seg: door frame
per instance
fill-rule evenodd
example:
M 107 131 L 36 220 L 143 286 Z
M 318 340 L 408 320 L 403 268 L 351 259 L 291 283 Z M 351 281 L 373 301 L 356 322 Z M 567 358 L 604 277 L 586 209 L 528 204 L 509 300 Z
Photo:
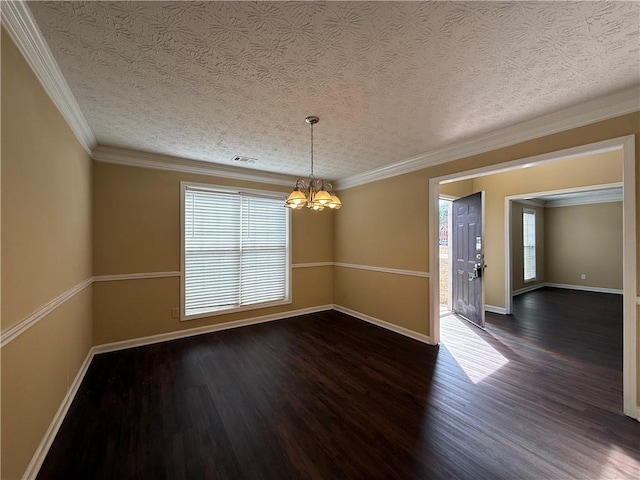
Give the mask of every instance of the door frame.
M 580 187 L 547 191 L 533 192 L 508 196 L 504 197 L 505 203 L 505 270 L 505 309 L 504 314 L 511 314 L 513 311 L 513 286 L 512 281 L 513 269 L 512 262 L 513 242 L 511 225 L 512 221 L 512 202 L 524 200 L 537 197 L 541 196 L 572 193 L 589 192 L 619 187 L 623 187 L 623 182 L 617 182 L 608 184 L 597 184 Z M 540 286 L 535 286 L 530 289 L 540 288 Z
M 637 296 L 636 283 L 637 274 L 636 251 L 636 216 L 635 135 L 628 135 L 611 139 L 552 152 L 514 160 L 489 166 L 457 172 L 429 179 L 429 263 L 430 267 L 429 298 L 429 335 L 430 343 L 436 345 L 440 339 L 438 231 L 438 214 L 439 184 L 507 171 L 565 159 L 616 150 L 621 150 L 623 154 L 623 313 L 623 408 L 625 415 L 636 419 L 640 419 L 640 408 L 637 404 L 637 384 L 636 305 L 640 300 Z

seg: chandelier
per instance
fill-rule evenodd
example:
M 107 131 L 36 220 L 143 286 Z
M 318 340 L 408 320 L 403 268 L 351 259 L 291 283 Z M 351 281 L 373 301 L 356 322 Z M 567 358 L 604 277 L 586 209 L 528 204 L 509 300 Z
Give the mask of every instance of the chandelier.
M 334 192 L 331 184 L 313 176 L 313 125 L 319 122 L 318 116 L 309 116 L 304 120 L 311 126 L 311 175 L 306 179 L 298 179 L 293 190 L 285 202 L 285 207 L 299 210 L 305 206 L 310 209 L 320 211 L 327 207 L 333 209 L 338 209 L 343 205 Z

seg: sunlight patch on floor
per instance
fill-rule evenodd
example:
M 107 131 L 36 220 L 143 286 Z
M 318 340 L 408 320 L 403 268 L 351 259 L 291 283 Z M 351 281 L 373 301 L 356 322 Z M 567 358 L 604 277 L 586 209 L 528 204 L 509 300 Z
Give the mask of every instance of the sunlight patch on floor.
M 461 320 L 452 315 L 441 316 L 441 334 L 443 343 L 471 382 L 477 384 L 507 364 L 509 360 L 501 354 L 474 331 L 475 327 L 467 325 Z
M 635 460 L 632 455 L 626 453 L 619 448 L 614 446 L 612 446 L 605 463 L 602 467 L 602 470 L 598 473 L 597 478 L 601 480 L 609 479 L 614 480 L 628 478 L 626 472 L 636 469 L 640 478 L 640 462 Z

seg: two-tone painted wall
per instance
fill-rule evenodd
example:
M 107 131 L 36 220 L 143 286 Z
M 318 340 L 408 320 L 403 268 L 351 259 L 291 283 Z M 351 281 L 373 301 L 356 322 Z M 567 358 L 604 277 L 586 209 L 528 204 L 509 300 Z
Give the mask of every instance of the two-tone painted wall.
M 91 161 L 11 41 L 2 34 L 2 106 L 1 225 L 2 425 L 2 478 L 21 478 L 43 439 L 92 346 L 215 325 L 265 315 L 283 315 L 334 305 L 407 333 L 425 337 L 429 331 L 429 197 L 429 179 L 635 133 L 636 137 L 636 169 L 640 169 L 640 117 L 637 112 L 548 136 L 340 191 L 345 206 L 338 212 L 292 212 L 293 304 L 257 311 L 236 313 L 185 322 L 171 316 L 179 301 L 180 235 L 180 180 L 275 190 L 282 188 L 263 183 L 233 181 L 215 177 L 126 166 Z M 571 172 L 578 178 L 585 169 L 581 164 Z M 487 300 L 500 305 L 499 293 Z M 504 272 L 499 262 L 492 269 Z
M 1 137 L 1 275 L 2 279 L 1 304 L 2 347 L 1 352 L 1 402 L 2 460 L 1 475 L 2 479 L 20 479 L 23 474 L 92 346 L 92 229 L 91 196 L 92 162 L 12 42 L 2 33 Z M 25 321 L 32 326 L 18 334 Z

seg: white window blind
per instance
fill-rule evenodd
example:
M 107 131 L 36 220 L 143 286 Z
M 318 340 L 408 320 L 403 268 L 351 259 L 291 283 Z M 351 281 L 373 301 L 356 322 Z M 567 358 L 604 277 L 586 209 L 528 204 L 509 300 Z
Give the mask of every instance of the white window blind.
M 282 199 L 250 193 L 237 193 L 209 190 L 186 186 L 184 192 L 184 316 L 190 316 L 241 308 L 253 305 L 257 308 L 259 304 L 283 301 L 288 299 L 289 250 L 288 245 L 288 209 L 284 208 Z
M 523 249 L 524 271 L 524 281 L 536 279 L 536 243 L 535 220 L 535 210 L 527 209 L 523 209 Z

